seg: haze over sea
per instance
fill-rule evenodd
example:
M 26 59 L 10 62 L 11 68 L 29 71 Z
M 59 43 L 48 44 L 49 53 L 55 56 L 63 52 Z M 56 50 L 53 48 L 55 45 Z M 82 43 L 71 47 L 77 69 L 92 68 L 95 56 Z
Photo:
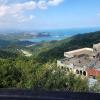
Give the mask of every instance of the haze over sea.
M 27 40 L 34 42 L 38 42 L 47 41 L 45 42 L 56 40 L 60 40 L 65 38 L 68 37 L 78 34 L 82 34 L 91 32 L 100 31 L 100 28 L 98 27 L 95 27 L 91 28 L 79 28 L 65 29 L 59 29 L 45 30 L 36 31 L 34 32 L 39 33 L 48 34 L 48 36 L 38 37 L 30 39 Z

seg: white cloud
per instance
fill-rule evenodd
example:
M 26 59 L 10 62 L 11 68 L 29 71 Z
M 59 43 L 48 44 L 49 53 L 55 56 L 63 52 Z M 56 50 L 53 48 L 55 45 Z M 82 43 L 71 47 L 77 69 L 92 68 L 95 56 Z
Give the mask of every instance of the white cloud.
M 40 9 L 47 9 L 48 6 L 46 1 L 44 0 L 42 0 L 37 3 L 39 4 L 37 4 Z
M 53 6 L 57 6 L 63 2 L 65 0 L 49 0 L 48 3 L 48 5 Z
M 29 18 L 32 19 L 36 17 L 34 15 L 30 15 Z
M 22 3 L 14 4 L 10 5 L 10 9 L 11 11 L 9 12 L 14 13 L 19 13 L 23 12 L 27 10 L 34 10 L 36 7 L 36 2 L 32 1 L 28 2 L 27 2 L 20 4 Z M 14 10 L 11 10 L 12 9 Z
M 7 12 L 8 7 L 4 6 L 0 6 L 0 16 L 4 16 Z
M 34 1 L 30 1 L 28 2 L 27 2 L 20 4 L 21 3 L 13 5 L 17 8 L 18 6 L 20 9 L 24 9 L 31 10 L 36 8 L 36 2 Z
M 19 21 L 20 23 L 28 21 L 26 22 L 28 22 L 35 18 L 35 16 L 33 15 L 29 15 L 31 16 L 22 16 L 18 17 L 19 19 Z
M 20 4 L 22 3 L 17 4 L 5 5 L 1 5 L 0 8 L 0 15 L 2 16 L 6 14 L 11 14 L 20 13 L 26 10 L 34 10 L 36 7 L 36 3 L 33 1 L 29 1 L 31 2 L 27 2 Z
M 6 22 L 8 23 L 12 22 L 12 20 L 15 22 L 22 22 L 34 20 L 32 19 L 36 17 L 32 14 L 32 13 L 36 8 L 38 8 L 42 10 L 43 8 L 43 10 L 48 8 L 50 6 L 57 6 L 63 2 L 65 0 L 47 0 L 49 1 L 45 0 L 40 0 L 36 1 L 30 0 L 26 2 L 22 2 L 18 3 L 19 2 L 15 3 L 8 3 L 6 2 L 10 0 L 0 0 L 0 22 L 3 22 L 4 20 L 5 24 Z M 31 11 L 31 13 L 31 14 L 27 15 L 28 10 L 29 11 Z M 1 20 L 3 19 L 3 21 Z
M 27 16 L 23 14 L 26 10 L 34 10 L 36 7 L 36 2 L 32 1 L 28 1 L 30 2 L 21 3 L 6 5 L 4 4 L 0 5 L 0 18 L 3 17 L 7 18 L 5 17 L 7 16 L 11 18 L 16 19 L 21 22 L 23 22 L 31 20 L 34 18 L 33 15 L 31 15 Z
M 57 6 L 61 4 L 64 0 L 47 0 L 49 1 L 43 0 L 38 1 L 38 4 L 37 4 L 40 9 L 46 9 L 50 6 Z

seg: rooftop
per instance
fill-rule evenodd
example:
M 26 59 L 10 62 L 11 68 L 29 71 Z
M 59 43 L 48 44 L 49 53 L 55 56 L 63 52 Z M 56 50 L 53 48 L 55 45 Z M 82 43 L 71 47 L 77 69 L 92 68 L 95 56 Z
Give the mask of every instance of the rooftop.
M 86 66 L 90 66 L 92 61 L 94 60 L 92 59 L 87 56 L 82 56 L 80 57 L 75 57 L 68 59 L 65 58 L 64 60 L 61 60 L 62 63 L 66 65 L 73 64 L 74 66 L 81 67 Z
M 94 44 L 93 47 L 100 47 L 100 43 L 96 44 Z
M 72 50 L 74 51 L 65 52 L 65 55 L 76 55 L 85 54 L 89 55 L 89 54 L 93 53 L 93 49 L 91 48 L 81 48 L 83 49 Z
M 73 54 L 71 53 L 76 53 L 80 52 L 87 51 L 93 52 L 93 49 L 91 48 L 81 48 L 83 49 L 79 49 L 67 52 L 65 53 Z
M 60 60 L 62 64 L 67 65 L 73 65 L 75 67 L 82 67 L 80 68 L 85 67 L 89 67 L 94 68 L 98 70 L 100 70 L 100 43 L 96 44 L 95 45 L 94 43 L 93 48 L 84 48 L 71 51 L 67 52 L 64 53 L 64 55 L 66 58 Z

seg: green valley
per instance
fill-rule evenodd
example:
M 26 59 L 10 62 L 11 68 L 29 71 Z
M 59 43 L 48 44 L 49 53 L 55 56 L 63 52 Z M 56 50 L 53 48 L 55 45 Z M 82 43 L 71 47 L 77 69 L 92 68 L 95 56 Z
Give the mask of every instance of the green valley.
M 57 59 L 59 59 L 63 58 L 63 53 L 66 51 L 77 49 L 85 47 L 91 47 L 92 45 L 92 44 L 100 42 L 100 32 L 98 31 L 99 32 L 95 32 L 83 34 L 79 34 L 59 41 L 45 42 L 35 45 L 36 46 L 27 47 L 24 45 L 16 44 L 19 42 L 14 42 L 13 41 L 14 45 L 11 45 L 11 44 L 7 46 L 7 43 L 11 43 L 12 41 L 8 40 L 10 41 L 6 43 L 1 41 L 0 44 L 4 45 L 1 47 L 0 48 L 0 88 L 32 88 L 37 89 L 56 90 L 61 90 L 80 91 L 91 91 L 88 89 L 87 80 L 88 79 L 84 79 L 84 81 L 80 76 L 78 77 L 71 73 L 67 75 L 65 71 L 61 71 L 57 66 L 56 63 Z M 33 54 L 29 57 L 24 56 L 21 52 L 17 51 L 20 50 L 22 49 Z M 100 91 L 96 89 L 95 91 L 97 92 Z M 94 91 L 94 89 L 91 90 Z

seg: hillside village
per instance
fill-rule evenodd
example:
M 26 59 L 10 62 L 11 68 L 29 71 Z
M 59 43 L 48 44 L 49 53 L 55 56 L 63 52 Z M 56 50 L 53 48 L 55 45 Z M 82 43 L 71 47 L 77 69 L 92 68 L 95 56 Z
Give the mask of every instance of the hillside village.
M 96 78 L 100 77 L 100 43 L 96 44 L 95 45 L 94 43 L 93 48 L 83 48 L 67 52 L 64 52 L 64 57 L 66 58 L 57 61 L 57 67 L 58 65 L 61 69 L 66 71 L 67 72 L 72 72 L 77 75 L 81 75 L 82 77 L 86 77 L 90 79 L 90 78 L 96 80 Z

